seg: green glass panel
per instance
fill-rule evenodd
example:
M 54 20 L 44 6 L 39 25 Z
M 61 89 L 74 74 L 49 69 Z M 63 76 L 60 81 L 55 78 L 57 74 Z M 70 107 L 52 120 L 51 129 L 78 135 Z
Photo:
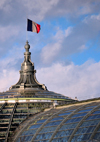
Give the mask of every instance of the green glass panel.
M 38 128 L 43 124 L 39 124 L 35 125 L 32 125 L 28 128 L 31 129 Z
M 90 109 L 81 110 L 77 113 L 87 112 L 92 110 L 92 108 Z
M 53 139 L 52 142 L 68 142 L 69 137 L 65 137 L 61 138 Z
M 91 114 L 91 116 L 89 116 L 86 120 L 96 119 L 100 119 L 100 114 L 96 115 Z
M 55 127 L 51 126 L 53 127 L 46 127 L 42 129 L 39 133 L 43 133 L 50 132 L 56 131 L 54 130 L 58 127 L 57 126 Z
M 88 113 L 79 113 L 74 115 L 71 117 L 71 118 L 84 116 Z
M 82 134 L 80 135 L 74 136 L 72 140 L 70 141 L 73 142 L 78 142 L 85 141 L 89 140 L 89 139 L 91 135 L 92 134 L 84 134 L 86 135 Z
M 71 135 L 74 129 L 70 129 L 72 130 L 60 131 L 58 131 L 55 136 L 54 138 L 63 137 Z
M 81 119 L 84 117 L 80 117 L 78 118 L 70 119 L 65 122 L 66 123 L 71 123 L 81 121 Z
M 35 133 L 37 129 L 32 130 L 34 129 L 26 131 L 24 131 L 21 135 L 21 136 L 26 135 L 30 135 L 35 134 Z
M 55 118 L 54 118 L 50 121 L 55 121 L 65 119 L 62 117 L 57 117 Z
M 58 130 L 63 130 L 75 128 L 76 127 L 78 123 L 73 123 L 71 124 L 66 124 L 65 126 L 65 124 Z
M 100 130 L 100 125 L 99 128 L 97 131 L 98 133 Z
M 50 122 L 45 125 L 45 127 L 50 126 L 58 125 L 62 122 L 60 121 L 53 121 L 55 122 Z
M 92 133 L 94 131 L 95 127 L 95 126 L 91 127 L 87 127 L 79 128 L 75 134 L 76 135 L 77 134 L 88 133 Z
M 93 139 L 100 140 L 100 133 L 96 133 Z
M 69 115 L 71 112 L 64 112 L 66 113 L 62 113 L 57 116 L 60 116 Z
M 50 139 L 50 138 L 52 135 L 52 133 L 42 133 L 44 134 L 40 134 L 36 136 L 35 140 L 44 140 L 42 139 L 46 140 L 44 139 Z
M 38 120 L 37 123 L 43 123 L 48 119 L 40 119 L 42 120 Z
M 31 141 L 31 140 L 33 136 L 22 136 L 24 137 L 19 137 L 17 142 L 24 142 Z
M 100 110 L 98 110 L 93 113 L 94 114 L 100 114 Z
M 81 126 L 80 127 L 93 126 L 98 124 L 100 120 L 94 120 L 90 121 L 87 121 L 83 122 Z

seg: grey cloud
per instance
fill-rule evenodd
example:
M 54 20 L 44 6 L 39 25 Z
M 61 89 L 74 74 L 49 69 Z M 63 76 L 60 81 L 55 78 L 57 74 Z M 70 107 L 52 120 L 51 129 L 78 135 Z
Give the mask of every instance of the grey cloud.
M 92 0 L 87 1 L 87 0 L 82 1 L 78 0 L 62 0 L 64 1 L 58 0 L 48 0 L 50 1 L 44 0 L 24 0 L 10 0 L 4 1 L 6 0 L 1 0 L 0 3 L 0 17 L 2 17 L 1 23 L 7 25 L 11 24 L 15 24 L 15 25 L 19 24 L 22 26 L 21 24 L 25 24 L 24 23 L 27 17 L 31 18 L 37 21 L 39 21 L 50 18 L 50 17 L 52 18 L 58 16 L 65 16 L 69 14 L 70 17 L 71 15 L 76 17 L 85 14 L 91 14 L 94 12 L 100 12 L 99 5 L 100 7 L 100 2 L 99 0 L 95 0 L 95 2 Z
M 79 100 L 87 99 L 91 98 L 100 97 L 100 91 L 99 87 L 100 81 L 99 73 L 100 67 L 100 62 L 96 63 L 93 61 L 88 61 L 83 64 L 84 65 L 79 66 L 75 65 L 72 63 L 70 65 L 64 66 L 63 64 L 57 63 L 59 64 L 54 64 L 50 67 L 48 67 L 42 68 L 37 71 L 37 78 L 39 81 L 39 82 L 43 83 L 47 86 L 49 90 L 52 90 L 56 92 L 61 93 L 67 96 L 74 98 L 77 96 Z
M 82 45 L 86 45 L 88 41 L 92 40 L 90 41 L 92 42 L 91 44 L 93 45 L 95 41 L 95 38 L 99 35 L 100 29 L 100 20 L 96 20 L 88 18 L 87 23 L 82 22 L 78 24 L 73 28 L 73 32 L 67 37 L 69 38 L 65 38 L 62 45 L 63 47 L 62 53 L 64 50 L 64 53 L 69 54 L 76 53 L 74 52 L 79 52 L 81 51 L 80 48 Z
M 99 5 L 100 7 L 100 1 L 98 0 L 95 1 L 95 2 L 92 0 L 87 1 L 87 0 L 82 1 L 78 0 L 62 0 L 64 1 L 59 0 L 59 2 L 49 10 L 46 14 L 47 18 L 49 14 L 50 17 L 55 16 L 59 16 L 57 15 L 62 16 L 67 16 L 67 18 L 69 18 L 73 17 L 78 18 L 80 15 L 91 14 L 94 12 L 100 12 Z

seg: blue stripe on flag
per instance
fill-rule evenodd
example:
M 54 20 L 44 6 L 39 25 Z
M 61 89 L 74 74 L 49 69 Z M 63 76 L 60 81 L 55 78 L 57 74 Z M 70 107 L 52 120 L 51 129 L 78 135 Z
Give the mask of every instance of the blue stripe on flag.
M 27 20 L 27 31 L 32 31 L 32 21 L 28 19 Z

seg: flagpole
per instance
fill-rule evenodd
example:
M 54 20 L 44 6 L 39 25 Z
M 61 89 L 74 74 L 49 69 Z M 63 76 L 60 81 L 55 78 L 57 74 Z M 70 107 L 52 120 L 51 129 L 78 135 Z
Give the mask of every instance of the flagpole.
M 26 23 L 26 41 L 28 41 L 28 36 L 27 25 L 27 21 Z

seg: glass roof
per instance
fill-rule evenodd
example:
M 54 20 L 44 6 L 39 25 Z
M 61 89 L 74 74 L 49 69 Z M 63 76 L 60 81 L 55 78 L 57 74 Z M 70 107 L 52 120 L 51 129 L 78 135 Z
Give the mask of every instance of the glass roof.
M 41 115 L 40 117 L 36 117 L 33 121 L 25 126 L 25 129 L 22 130 L 16 140 L 16 142 L 21 142 L 21 140 L 25 141 L 26 142 L 33 142 L 31 141 L 38 142 L 80 142 L 89 141 L 93 139 L 99 141 L 100 141 L 100 102 L 90 103 L 87 102 L 87 103 L 83 105 L 84 104 L 70 106 L 66 106 L 66 108 L 58 109 L 55 110 L 55 113 L 53 112 L 54 110 L 50 110 L 42 114 Z
M 28 98 L 26 97 L 31 98 L 47 98 L 62 99 L 71 100 L 75 101 L 69 97 L 65 96 L 61 94 L 49 91 L 44 91 L 43 89 L 40 93 L 40 91 L 35 92 L 33 91 L 28 91 L 23 93 L 22 91 L 22 93 L 20 92 L 21 93 L 15 92 L 9 92 L 11 91 L 7 92 L 4 92 L 0 93 L 0 99 L 3 99 L 7 98 L 5 99 L 10 98 Z

